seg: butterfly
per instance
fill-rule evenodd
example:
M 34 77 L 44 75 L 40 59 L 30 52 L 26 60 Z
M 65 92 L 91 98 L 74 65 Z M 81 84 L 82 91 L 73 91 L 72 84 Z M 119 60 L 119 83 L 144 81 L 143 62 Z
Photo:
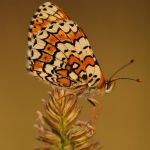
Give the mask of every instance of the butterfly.
M 45 81 L 51 85 L 68 90 L 76 91 L 81 94 L 90 96 L 93 93 L 109 93 L 114 86 L 117 79 L 112 80 L 112 76 L 109 80 L 105 80 L 104 76 L 96 58 L 90 45 L 87 37 L 83 30 L 72 20 L 66 15 L 62 9 L 50 2 L 45 2 L 44 4 L 40 5 L 38 9 L 35 13 L 32 18 L 29 26 L 28 39 L 27 64 L 27 69 L 35 76 Z M 117 70 L 113 76 L 118 72 Z M 122 67 L 123 69 L 126 65 Z M 133 62 L 131 61 L 129 64 Z

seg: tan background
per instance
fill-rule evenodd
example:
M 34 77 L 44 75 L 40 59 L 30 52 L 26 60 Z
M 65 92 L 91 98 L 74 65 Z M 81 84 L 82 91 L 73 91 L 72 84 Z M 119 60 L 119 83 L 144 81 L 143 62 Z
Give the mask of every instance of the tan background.
M 104 100 L 104 106 L 103 111 L 97 123 L 97 133 L 95 138 L 101 142 L 105 150 L 150 150 L 150 92 L 149 88 L 150 84 L 150 22 L 150 3 L 145 0 L 52 0 L 61 7 L 85 30 L 101 66 L 107 78 L 113 73 L 115 69 L 133 58 L 136 60 L 135 64 L 120 73 L 120 76 L 139 77 L 144 81 L 140 84 L 129 81 L 120 81 L 112 93 L 104 97 L 98 97 Z M 0 73 L 0 145 L 0 149 L 5 150 L 32 150 L 37 144 L 34 138 L 35 138 L 37 134 L 33 126 L 35 118 L 35 111 L 41 108 L 41 99 L 47 97 L 48 86 L 28 75 L 27 71 L 25 69 L 25 58 L 27 46 L 27 35 L 28 23 L 32 14 L 43 1 L 44 0 L 6 0 L 0 2 Z M 82 116 L 87 115 L 83 118 L 88 118 L 91 108 L 87 102 L 83 100 L 86 104 Z

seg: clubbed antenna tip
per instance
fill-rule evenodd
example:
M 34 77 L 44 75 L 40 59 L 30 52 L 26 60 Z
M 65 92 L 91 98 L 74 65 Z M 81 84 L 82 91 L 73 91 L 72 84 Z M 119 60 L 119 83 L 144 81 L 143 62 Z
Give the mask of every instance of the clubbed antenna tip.
M 132 63 L 136 60 L 132 59 L 131 58 L 130 63 Z
M 111 81 L 114 76 L 119 72 L 125 68 L 130 65 L 134 62 L 134 59 L 131 59 L 130 62 L 129 62 L 121 67 L 113 73 L 111 77 L 110 77 L 108 81 Z
M 137 82 L 143 82 L 139 79 L 136 79 Z

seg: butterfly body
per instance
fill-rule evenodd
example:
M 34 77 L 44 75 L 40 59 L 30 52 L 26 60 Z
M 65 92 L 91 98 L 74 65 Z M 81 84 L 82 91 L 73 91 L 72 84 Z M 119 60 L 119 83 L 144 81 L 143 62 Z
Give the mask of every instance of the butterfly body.
M 38 77 L 50 84 L 55 86 L 69 90 L 75 90 L 79 91 L 85 95 L 91 94 L 100 90 L 104 89 L 105 85 L 105 80 L 99 65 L 87 38 L 87 37 L 81 28 L 64 13 L 59 7 L 55 5 L 50 2 L 47 2 L 41 5 L 32 18 L 29 28 L 28 39 L 28 55 L 27 53 L 28 59 L 27 68 L 33 75 Z

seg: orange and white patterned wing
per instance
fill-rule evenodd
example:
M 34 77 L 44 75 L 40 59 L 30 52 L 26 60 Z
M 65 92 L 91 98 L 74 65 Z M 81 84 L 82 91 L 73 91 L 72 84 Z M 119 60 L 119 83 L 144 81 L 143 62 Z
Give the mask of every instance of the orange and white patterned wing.
M 32 18 L 31 23 L 29 28 L 28 43 L 28 62 L 27 67 L 34 75 L 39 77 L 48 82 L 55 85 L 67 88 L 76 88 L 81 86 L 86 85 L 90 87 L 96 87 L 99 83 L 102 76 L 100 68 L 97 62 L 90 45 L 88 40 L 86 36 L 79 26 L 71 20 L 69 18 L 59 7 L 55 5 L 50 2 L 47 2 L 41 5 Z

